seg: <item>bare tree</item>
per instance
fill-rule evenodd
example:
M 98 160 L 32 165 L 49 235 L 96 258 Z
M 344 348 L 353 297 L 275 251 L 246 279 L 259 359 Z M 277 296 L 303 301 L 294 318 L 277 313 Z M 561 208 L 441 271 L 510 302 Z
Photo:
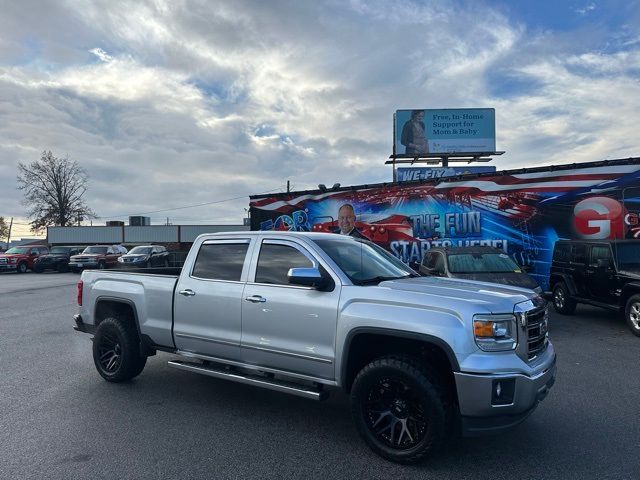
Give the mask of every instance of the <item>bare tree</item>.
M 4 217 L 0 217 L 0 244 L 4 241 L 6 241 L 8 235 L 9 227 L 6 222 Z
M 47 226 L 67 226 L 88 218 L 95 218 L 95 213 L 84 203 L 83 196 L 87 189 L 88 175 L 76 162 L 66 158 L 59 158 L 54 156 L 51 151 L 44 151 L 39 161 L 35 161 L 27 165 L 19 162 L 17 180 L 19 189 L 24 191 L 24 199 L 23 204 L 27 207 L 33 231 L 38 231 Z

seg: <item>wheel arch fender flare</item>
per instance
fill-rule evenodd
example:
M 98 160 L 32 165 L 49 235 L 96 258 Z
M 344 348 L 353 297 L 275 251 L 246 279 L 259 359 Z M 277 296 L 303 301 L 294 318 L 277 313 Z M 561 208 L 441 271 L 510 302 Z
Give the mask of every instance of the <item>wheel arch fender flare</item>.
M 577 291 L 573 279 L 570 275 L 557 273 L 550 276 L 550 285 L 553 285 L 553 289 L 558 282 L 564 282 L 568 289 L 570 295 L 575 295 Z
M 348 375 L 350 363 L 350 351 L 355 339 L 360 335 L 371 334 L 383 337 L 387 337 L 404 340 L 411 340 L 420 342 L 434 347 L 443 352 L 450 364 L 452 371 L 459 372 L 460 368 L 458 360 L 451 346 L 444 340 L 435 336 L 423 333 L 380 327 L 356 327 L 349 331 L 345 338 L 342 352 L 338 383 L 347 391 L 349 387 Z
M 117 297 L 105 296 L 99 296 L 96 298 L 93 315 L 96 329 L 102 319 L 99 318 L 99 309 L 105 304 L 112 304 L 128 306 L 133 314 L 133 320 L 140 343 L 140 351 L 143 352 L 148 356 L 155 354 L 155 350 L 153 347 L 153 343 L 147 335 L 142 334 L 140 327 L 137 309 L 135 304 L 132 300 Z

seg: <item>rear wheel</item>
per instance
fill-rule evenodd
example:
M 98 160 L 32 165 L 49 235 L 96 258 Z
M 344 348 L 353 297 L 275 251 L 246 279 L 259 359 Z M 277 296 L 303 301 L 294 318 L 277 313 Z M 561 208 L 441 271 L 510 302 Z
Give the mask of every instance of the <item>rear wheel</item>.
M 628 326 L 634 335 L 640 336 L 640 295 L 633 295 L 627 302 L 625 312 L 625 319 Z
M 108 317 L 99 324 L 93 340 L 93 353 L 94 363 L 99 374 L 106 380 L 110 382 L 122 382 L 133 378 L 141 373 L 146 363 L 147 358 L 140 355 L 138 336 L 135 327 L 131 321 L 114 317 Z
M 568 289 L 564 282 L 560 282 L 555 285 L 553 292 L 553 301 L 554 307 L 557 312 L 565 315 L 569 315 L 574 313 L 577 305 L 575 301 L 571 299 Z
M 364 441 L 378 454 L 392 461 L 402 463 L 416 463 L 423 460 L 444 442 L 448 428 L 448 419 L 451 417 L 444 387 L 435 375 L 430 372 L 418 359 L 404 356 L 387 356 L 373 361 L 359 372 L 354 382 L 351 395 L 352 413 L 357 428 Z

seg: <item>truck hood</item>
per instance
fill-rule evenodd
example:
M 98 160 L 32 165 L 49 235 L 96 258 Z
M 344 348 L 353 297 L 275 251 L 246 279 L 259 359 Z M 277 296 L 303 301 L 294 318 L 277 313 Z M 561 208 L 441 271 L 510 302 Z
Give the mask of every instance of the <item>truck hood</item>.
M 429 298 L 424 300 L 431 305 L 439 305 L 450 307 L 455 305 L 466 304 L 469 308 L 477 313 L 508 313 L 513 312 L 515 304 L 530 300 L 539 296 L 528 289 L 491 283 L 468 280 L 433 277 L 418 277 L 412 278 L 386 281 L 379 283 L 378 288 L 386 288 L 401 291 L 423 294 Z
M 0 254 L 0 258 L 8 258 L 6 259 L 15 258 L 25 258 L 29 257 L 27 255 L 19 254 Z
M 619 273 L 620 275 L 624 275 L 630 278 L 635 279 L 640 279 L 640 270 L 626 269 L 622 270 L 620 270 Z
M 100 257 L 104 255 L 105 254 L 95 254 L 89 253 L 87 254 L 80 254 L 72 256 L 71 259 L 84 258 L 88 258 L 92 259 Z

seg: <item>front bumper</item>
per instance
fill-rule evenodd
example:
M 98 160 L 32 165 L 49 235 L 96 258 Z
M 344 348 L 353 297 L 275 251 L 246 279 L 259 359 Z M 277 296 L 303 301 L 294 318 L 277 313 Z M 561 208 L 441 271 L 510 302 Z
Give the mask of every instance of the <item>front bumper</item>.
M 485 374 L 481 375 L 456 372 L 454 373 L 459 402 L 463 435 L 472 436 L 487 433 L 496 433 L 516 425 L 526 419 L 546 396 L 554 383 L 557 369 L 555 354 L 552 361 L 542 372 L 532 376 L 527 376 L 523 374 L 503 374 L 495 375 Z M 512 399 L 511 403 L 501 404 L 496 403 L 495 390 L 497 382 L 506 385 L 513 385 Z
M 0 265 L 0 271 L 16 271 L 17 269 L 17 264 L 4 264 Z

